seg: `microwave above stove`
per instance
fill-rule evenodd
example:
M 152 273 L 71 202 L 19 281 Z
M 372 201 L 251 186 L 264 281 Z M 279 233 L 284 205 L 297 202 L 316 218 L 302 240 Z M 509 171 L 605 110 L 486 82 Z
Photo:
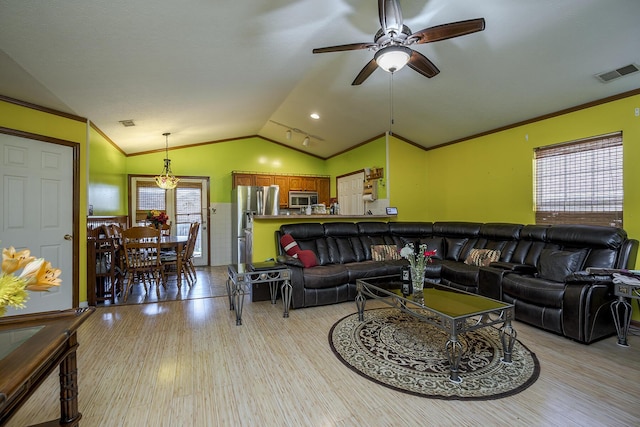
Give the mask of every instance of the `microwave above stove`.
M 308 206 L 313 205 L 318 203 L 318 193 L 313 191 L 289 191 L 289 201 L 288 208 L 302 208 Z

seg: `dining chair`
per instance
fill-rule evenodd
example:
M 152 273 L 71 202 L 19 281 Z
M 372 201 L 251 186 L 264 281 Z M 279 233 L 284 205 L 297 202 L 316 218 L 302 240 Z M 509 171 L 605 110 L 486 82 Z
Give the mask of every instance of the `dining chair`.
M 88 237 L 88 250 L 87 254 L 88 264 L 88 304 L 94 306 L 99 302 L 109 301 L 115 304 L 115 299 L 118 289 L 116 270 L 117 256 L 116 252 L 117 246 L 114 238 L 103 235 L 99 235 L 99 237 Z
M 175 272 L 177 275 L 181 275 L 190 287 L 196 281 L 195 269 L 192 270 L 190 259 L 192 257 L 197 237 L 197 232 L 199 227 L 199 223 L 191 223 L 189 231 L 187 241 L 183 247 L 182 253 L 162 253 L 161 259 L 164 266 L 165 275 L 167 273 Z M 181 265 L 180 271 L 177 271 L 178 257 L 180 257 Z
M 159 288 L 161 284 L 166 289 L 164 273 L 160 258 L 160 230 L 148 227 L 132 227 L 122 231 L 122 242 L 126 266 L 126 284 L 122 299 L 126 302 L 131 289 L 134 278 L 138 278 L 144 286 L 146 292 L 148 292 L 150 285 L 155 282 L 156 290 L 159 295 Z
M 200 225 L 197 221 L 191 224 L 189 232 L 189 239 L 187 243 L 187 248 L 185 256 L 185 260 L 183 263 L 187 268 L 187 272 L 191 279 L 194 284 L 197 278 L 193 257 L 196 243 L 198 237 L 198 233 Z
M 170 236 L 171 234 L 171 225 L 168 223 L 164 223 L 166 224 L 161 224 L 160 229 L 161 235 L 164 236 Z

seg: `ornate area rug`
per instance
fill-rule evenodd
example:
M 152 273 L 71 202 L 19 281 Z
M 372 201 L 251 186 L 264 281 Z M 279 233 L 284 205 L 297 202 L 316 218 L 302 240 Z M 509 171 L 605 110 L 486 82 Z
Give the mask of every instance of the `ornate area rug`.
M 346 316 L 337 322 L 329 333 L 329 342 L 334 353 L 346 365 L 359 374 L 377 383 L 402 392 L 429 398 L 483 400 L 501 398 L 515 394 L 527 388 L 537 380 L 540 368 L 536 356 L 518 341 L 514 345 L 511 364 L 501 363 L 502 349 L 498 328 L 487 327 L 463 334 L 458 338 L 464 349 L 459 370 L 463 382 L 456 384 L 449 380 L 449 368 L 445 348 L 448 337 L 444 332 L 394 308 L 383 308 L 365 311 L 363 322 L 358 321 L 357 313 Z

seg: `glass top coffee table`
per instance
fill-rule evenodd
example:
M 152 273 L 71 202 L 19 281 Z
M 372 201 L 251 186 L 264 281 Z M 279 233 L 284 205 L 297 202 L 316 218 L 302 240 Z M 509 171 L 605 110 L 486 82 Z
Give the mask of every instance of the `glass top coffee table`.
M 422 295 L 403 296 L 401 292 L 401 281 L 399 276 L 381 276 L 356 280 L 357 295 L 355 300 L 360 321 L 364 321 L 364 312 L 367 297 L 379 300 L 436 327 L 449 335 L 445 348 L 450 367 L 450 381 L 458 383 L 462 381 L 459 375 L 459 365 L 464 348 L 457 338 L 460 334 L 496 324 L 503 324 L 499 331 L 503 352 L 502 362 L 511 364 L 513 348 L 517 334 L 510 323 L 514 317 L 514 305 L 426 281 Z

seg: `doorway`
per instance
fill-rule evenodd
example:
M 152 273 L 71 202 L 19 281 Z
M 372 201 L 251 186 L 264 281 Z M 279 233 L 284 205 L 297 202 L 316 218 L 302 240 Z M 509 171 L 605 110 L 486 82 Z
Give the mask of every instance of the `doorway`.
M 77 304 L 77 267 L 73 262 L 78 245 L 73 239 L 77 232 L 77 225 L 74 221 L 74 199 L 77 162 L 74 158 L 78 153 L 78 145 L 67 141 L 56 140 L 36 135 L 28 138 L 2 133 L 0 137 L 0 155 L 1 173 L 0 197 L 2 208 L 0 212 L 0 246 L 6 248 L 13 246 L 19 250 L 28 248 L 36 258 L 43 258 L 61 270 L 62 286 L 52 288 L 47 292 L 29 292 L 29 298 L 24 309 L 7 308 L 7 316 L 68 309 Z
M 363 193 L 364 171 L 354 172 L 354 173 L 342 176 L 337 178 L 337 188 L 338 202 L 340 205 L 340 213 L 343 215 L 363 215 L 365 208 L 363 198 Z
M 158 210 L 166 212 L 171 221 L 171 235 L 187 236 L 190 224 L 194 222 L 200 222 L 200 227 L 194 251 L 194 265 L 199 266 L 209 265 L 208 213 L 209 199 L 209 179 L 205 177 L 198 177 L 180 178 L 177 188 L 170 190 L 165 190 L 158 187 L 153 177 L 129 175 L 130 196 L 129 217 L 131 225 L 147 225 L 147 213 L 151 210 Z

